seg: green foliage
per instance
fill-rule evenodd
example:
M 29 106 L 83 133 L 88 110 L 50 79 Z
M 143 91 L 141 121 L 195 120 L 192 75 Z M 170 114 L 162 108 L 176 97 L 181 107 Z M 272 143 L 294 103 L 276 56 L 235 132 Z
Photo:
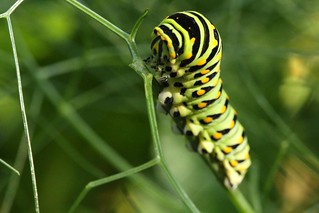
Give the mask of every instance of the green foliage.
M 185 138 L 171 133 L 169 117 L 159 114 L 158 127 L 165 161 L 152 160 L 154 155 L 154 127 L 150 126 L 148 120 L 150 105 L 146 105 L 143 81 L 129 66 L 131 57 L 126 43 L 108 29 L 66 2 L 38 1 L 27 1 L 17 5 L 16 9 L 1 15 L 0 24 L 0 158 L 20 172 L 20 177 L 12 169 L 1 164 L 0 174 L 1 198 L 0 211 L 12 204 L 11 212 L 34 212 L 32 185 L 26 155 L 26 143 L 21 114 L 14 60 L 8 28 L 8 17 L 12 24 L 18 53 L 26 112 L 31 137 L 40 203 L 40 209 L 44 212 L 67 212 L 88 182 L 101 178 L 107 183 L 89 191 L 75 212 L 185 212 L 185 204 L 179 200 L 181 195 L 174 192 L 180 185 L 201 212 L 234 212 L 239 195 L 228 195 L 198 155 L 190 152 L 185 147 Z M 317 71 L 319 66 L 318 20 L 319 1 L 260 1 L 240 0 L 208 2 L 204 1 L 98 1 L 86 2 L 87 6 L 123 30 L 129 32 L 145 9 L 149 9 L 149 14 L 138 30 L 136 41 L 140 56 L 144 58 L 150 54 L 149 46 L 151 29 L 167 15 L 173 12 L 191 9 L 204 13 L 218 28 L 224 41 L 224 52 L 222 66 L 222 77 L 227 90 L 246 130 L 252 150 L 253 165 L 240 189 L 256 212 L 318 212 L 318 190 L 319 176 L 318 149 L 318 87 L 319 75 Z M 171 172 L 178 186 L 172 186 L 163 169 Z M 6 12 L 13 3 L 0 2 L 0 12 Z M 122 175 L 130 178 L 119 179 Z M 152 84 L 147 84 L 147 92 Z M 132 166 L 139 166 L 131 171 Z M 124 171 L 116 176 L 112 175 Z

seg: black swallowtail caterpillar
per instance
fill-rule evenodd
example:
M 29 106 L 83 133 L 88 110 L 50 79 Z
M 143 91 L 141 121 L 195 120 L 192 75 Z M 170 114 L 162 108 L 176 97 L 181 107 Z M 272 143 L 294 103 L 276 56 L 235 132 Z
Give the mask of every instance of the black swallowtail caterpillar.
M 226 93 L 223 89 L 223 85 L 220 76 L 220 67 L 222 52 L 222 44 L 220 36 L 214 25 L 206 18 L 198 12 L 190 11 L 176 13 L 165 18 L 159 25 L 153 29 L 151 46 L 152 56 L 145 60 L 150 67 L 155 70 L 155 77 L 163 88 L 158 97 L 160 103 L 170 114 L 173 117 L 177 127 L 189 140 L 192 147 L 204 157 L 208 163 L 223 181 L 225 186 L 229 189 L 236 188 L 242 181 L 248 168 L 251 164 L 249 153 L 249 147 L 243 127 L 237 119 L 237 113 L 229 103 L 229 99 Z

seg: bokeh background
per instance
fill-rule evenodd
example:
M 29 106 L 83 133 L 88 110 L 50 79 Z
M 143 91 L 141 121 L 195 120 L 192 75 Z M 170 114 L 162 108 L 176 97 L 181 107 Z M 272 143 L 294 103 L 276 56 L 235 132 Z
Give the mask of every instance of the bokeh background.
M 253 165 L 240 188 L 255 208 L 262 212 L 319 212 L 319 88 L 319 1 L 289 0 L 261 0 L 192 1 L 146 0 L 133 1 L 127 0 L 83 1 L 86 5 L 124 30 L 129 32 L 144 9 L 149 9 L 149 14 L 138 31 L 137 42 L 141 56 L 146 58 L 150 53 L 149 46 L 151 29 L 166 16 L 176 11 L 196 10 L 208 17 L 218 28 L 223 40 L 224 49 L 222 67 L 224 86 L 246 129 L 251 147 Z M 89 133 L 83 132 L 79 123 L 70 123 L 69 119 L 71 115 L 64 103 L 69 104 L 88 126 L 121 156 L 133 166 L 142 164 L 154 157 L 142 79 L 128 66 L 131 62 L 130 54 L 125 43 L 107 29 L 64 1 L 47 1 L 35 0 L 22 3 L 11 16 L 19 57 L 26 108 L 31 133 L 41 210 L 49 213 L 66 212 L 84 187 L 90 181 L 118 173 L 117 169 L 88 141 Z M 0 19 L 0 158 L 17 168 L 21 173 L 20 179 L 4 166 L 0 166 L 0 209 L 5 213 L 4 204 L 12 204 L 11 212 L 34 212 L 33 198 L 29 164 L 26 158 L 26 146 L 17 90 L 17 81 L 6 19 Z M 76 212 L 86 213 L 99 212 L 187 212 L 158 166 L 139 173 L 153 182 L 153 189 L 144 183 L 139 184 L 127 178 L 104 185 L 90 191 Z M 186 148 L 184 137 L 172 134 L 170 117 L 158 114 L 160 137 L 169 168 L 197 206 L 203 212 L 232 212 L 236 211 L 224 190 L 216 180 L 213 174 L 199 156 Z M 1 0 L 0 12 L 6 11 L 13 3 L 8 0 Z M 9 192 L 16 192 L 14 199 L 10 202 Z

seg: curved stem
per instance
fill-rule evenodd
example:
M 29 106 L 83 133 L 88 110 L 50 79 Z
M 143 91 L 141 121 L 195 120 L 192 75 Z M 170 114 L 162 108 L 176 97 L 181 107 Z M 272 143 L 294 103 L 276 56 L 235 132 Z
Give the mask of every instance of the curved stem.
M 124 31 L 109 21 L 105 19 L 101 16 L 82 4 L 75 0 L 65 0 L 82 11 L 99 22 L 113 32 L 123 39 L 127 41 L 129 40 L 129 34 Z
M 133 27 L 129 37 L 129 47 L 133 60 L 133 61 L 138 58 L 139 58 L 137 49 L 135 41 L 135 38 L 138 30 L 143 21 L 147 15 L 149 11 L 147 10 L 145 10 L 143 14 L 139 18 Z
M 85 187 L 81 193 L 79 195 L 76 200 L 71 207 L 69 211 L 69 213 L 73 213 L 76 209 L 77 207 L 85 197 L 88 193 L 92 189 L 107 183 L 118 180 L 125 177 L 129 176 L 142 171 L 149 168 L 154 166 L 154 165 L 158 164 L 158 159 L 153 159 L 141 165 L 116 174 L 108 177 L 89 182 Z

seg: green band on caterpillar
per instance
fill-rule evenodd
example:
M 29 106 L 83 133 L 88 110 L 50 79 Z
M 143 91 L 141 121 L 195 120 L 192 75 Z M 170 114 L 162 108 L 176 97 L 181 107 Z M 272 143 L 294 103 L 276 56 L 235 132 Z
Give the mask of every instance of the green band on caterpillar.
M 194 11 L 177 12 L 167 17 L 153 30 L 151 44 L 152 56 L 145 61 L 151 68 L 155 70 L 155 77 L 164 89 L 160 92 L 158 100 L 165 110 L 169 112 L 176 122 L 177 127 L 189 140 L 192 147 L 205 158 L 207 162 L 222 180 L 225 186 L 229 189 L 234 189 L 241 183 L 247 171 L 251 164 L 249 153 L 249 147 L 243 127 L 237 119 L 237 113 L 229 103 L 228 97 L 226 93 L 223 89 L 223 83 L 220 77 L 220 66 L 222 54 L 222 45 L 220 36 L 216 28 L 209 20 L 199 13 Z

